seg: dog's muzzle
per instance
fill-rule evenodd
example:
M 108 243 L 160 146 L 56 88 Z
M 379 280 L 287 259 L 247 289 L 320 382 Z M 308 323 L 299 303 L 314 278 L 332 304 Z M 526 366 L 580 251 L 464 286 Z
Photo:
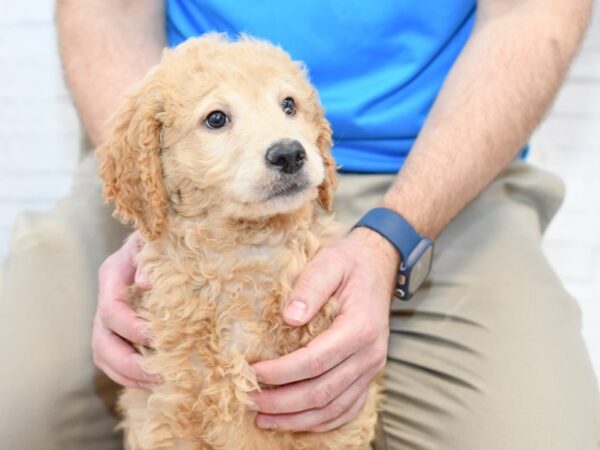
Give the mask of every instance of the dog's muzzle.
M 287 174 L 294 174 L 301 169 L 306 159 L 306 152 L 302 145 L 298 141 L 290 139 L 283 139 L 272 144 L 267 150 L 265 157 L 268 166 Z

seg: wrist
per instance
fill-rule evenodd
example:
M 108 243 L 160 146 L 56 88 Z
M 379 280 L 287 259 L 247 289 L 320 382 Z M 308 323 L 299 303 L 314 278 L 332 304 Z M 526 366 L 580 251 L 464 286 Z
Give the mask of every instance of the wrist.
M 359 227 L 351 230 L 347 237 L 357 243 L 364 249 L 368 249 L 377 263 L 382 263 L 386 268 L 390 268 L 385 272 L 390 274 L 391 278 L 394 280 L 400 263 L 400 256 L 396 249 L 388 240 L 378 233 L 368 228 L 363 227 Z
M 426 221 L 427 213 L 422 207 L 425 203 L 425 201 L 413 202 L 407 200 L 396 194 L 396 192 L 390 192 L 382 200 L 378 206 L 392 210 L 406 219 L 420 235 L 433 239 L 438 235 L 440 230 L 437 229 L 432 218 Z M 418 203 L 421 208 L 416 208 L 412 203 Z
M 370 210 L 357 222 L 354 228 L 366 228 L 380 235 L 382 239 L 387 240 L 401 261 L 397 271 L 396 295 L 403 300 L 409 300 L 427 277 L 431 269 L 433 254 L 433 242 L 429 239 L 420 235 L 405 218 L 389 208 L 379 207 Z

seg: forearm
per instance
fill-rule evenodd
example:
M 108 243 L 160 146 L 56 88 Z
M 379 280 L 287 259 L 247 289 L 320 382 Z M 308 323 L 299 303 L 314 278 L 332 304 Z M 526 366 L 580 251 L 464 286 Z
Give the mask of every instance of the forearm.
M 102 141 L 105 122 L 117 107 L 123 94 L 131 84 L 142 78 L 149 68 L 158 62 L 166 41 L 164 27 L 164 0 L 58 0 L 56 14 L 59 37 L 60 52 L 67 81 L 77 109 L 86 131 L 94 144 L 98 145 Z
M 486 187 L 515 156 L 524 144 L 550 104 L 561 82 L 584 33 L 591 1 L 572 2 L 568 0 L 493 1 L 480 1 L 477 22 L 471 38 L 449 75 L 424 127 L 393 186 L 384 197 L 382 204 L 399 212 L 423 235 L 435 238 L 460 210 Z

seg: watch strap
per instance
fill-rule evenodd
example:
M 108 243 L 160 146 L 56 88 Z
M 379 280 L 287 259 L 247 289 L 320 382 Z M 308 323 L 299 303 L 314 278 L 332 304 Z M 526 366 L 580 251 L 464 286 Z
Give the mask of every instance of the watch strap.
M 358 221 L 354 227 L 366 227 L 376 232 L 385 238 L 396 248 L 400 255 L 401 261 L 401 271 L 412 251 L 420 242 L 422 238 L 410 224 L 401 215 L 390 209 L 382 207 L 377 207 L 369 211 Z

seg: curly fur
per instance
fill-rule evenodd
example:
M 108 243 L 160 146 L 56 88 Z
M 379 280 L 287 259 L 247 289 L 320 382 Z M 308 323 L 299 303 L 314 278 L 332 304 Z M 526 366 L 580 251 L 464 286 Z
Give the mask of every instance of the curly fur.
M 132 450 L 172 450 L 367 449 L 374 435 L 377 397 L 376 386 L 372 385 L 369 400 L 356 419 L 335 430 L 318 434 L 260 430 L 255 426 L 248 393 L 261 389 L 249 365 L 257 361 L 274 358 L 301 348 L 330 325 L 337 312 L 332 298 L 308 325 L 290 328 L 282 319 L 282 312 L 298 273 L 323 244 L 340 235 L 332 219 L 320 217 L 314 203 L 331 212 L 336 166 L 330 154 L 331 132 L 315 92 L 306 79 L 303 68 L 281 50 L 266 43 L 247 38 L 230 43 L 221 35 L 207 35 L 165 52 L 162 60 L 131 93 L 113 120 L 112 140 L 98 149 L 105 199 L 114 201 L 119 219 L 133 222 L 146 241 L 138 261 L 150 275 L 152 289 L 136 297 L 134 303 L 139 314 L 148 320 L 154 335 L 153 349 L 142 349 L 145 370 L 161 375 L 163 382 L 151 391 L 126 389 L 120 399 L 127 447 Z M 270 144 L 282 138 L 298 139 L 307 150 L 307 162 L 301 175 L 308 188 L 288 198 L 271 200 L 267 195 L 281 180 L 264 164 L 264 153 Z M 222 130 L 208 130 L 202 121 L 211 110 L 226 110 L 232 122 Z M 294 117 L 285 116 L 278 105 L 288 95 L 296 99 L 298 111 Z

